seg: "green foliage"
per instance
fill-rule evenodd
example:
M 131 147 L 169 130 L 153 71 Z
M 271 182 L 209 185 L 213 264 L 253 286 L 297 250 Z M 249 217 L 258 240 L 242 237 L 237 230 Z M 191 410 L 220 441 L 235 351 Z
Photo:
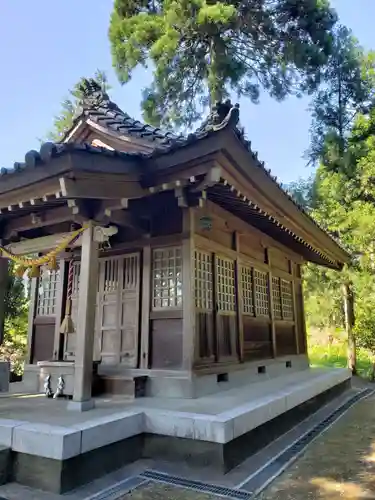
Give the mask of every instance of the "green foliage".
M 83 76 L 69 92 L 69 97 L 62 102 L 60 114 L 54 118 L 53 129 L 47 134 L 47 138 L 55 142 L 59 142 L 64 136 L 67 131 L 70 130 L 73 125 L 75 114 L 82 96 L 82 92 L 80 88 L 85 79 Z M 106 75 L 103 71 L 97 70 L 94 75 L 95 80 L 100 84 L 105 91 L 111 90 L 110 89 Z
M 328 60 L 328 64 L 322 69 L 322 86 L 315 95 L 311 107 L 312 114 L 311 143 L 307 154 L 310 162 L 315 163 L 319 161 L 325 165 L 337 169 L 338 164 L 345 161 L 345 154 L 347 134 L 351 129 L 354 118 L 358 112 L 363 110 L 372 103 L 374 96 L 373 80 L 374 76 L 374 55 L 365 56 L 364 52 L 350 31 L 345 26 L 339 26 L 335 31 L 334 42 L 332 46 L 332 53 Z
M 23 364 L 26 353 L 27 341 L 28 308 L 29 300 L 25 293 L 25 286 L 22 278 L 19 278 L 14 275 L 14 267 L 13 263 L 9 262 L 8 283 L 5 298 L 5 311 L 4 334 L 3 342 L 0 346 L 0 359 L 9 361 L 11 366 L 11 370 L 17 374 L 21 373 L 23 369 Z
M 354 331 L 358 346 L 375 354 L 375 257 L 375 123 L 375 110 L 373 100 L 375 86 L 374 73 L 374 55 L 357 52 L 357 63 L 353 60 L 354 56 L 349 49 L 352 42 L 348 43 L 342 47 L 347 58 L 336 69 L 345 84 L 347 93 L 343 93 L 342 108 L 337 101 L 337 80 L 332 72 L 330 85 L 325 89 L 326 105 L 320 106 L 324 99 L 313 100 L 317 111 L 313 118 L 319 122 L 317 129 L 322 136 L 321 143 L 324 147 L 318 151 L 320 162 L 313 180 L 312 198 L 309 202 L 311 213 L 318 222 L 340 240 L 352 254 L 352 263 L 340 273 L 308 265 L 305 275 L 306 314 L 309 325 L 321 328 L 343 328 L 343 302 L 340 289 L 343 282 L 348 280 L 352 283 L 355 301 L 355 320 Z M 332 98 L 332 104 L 331 108 L 329 103 Z
M 309 178 L 305 179 L 301 178 L 284 186 L 284 188 L 287 192 L 291 194 L 294 200 L 307 211 L 310 212 L 314 207 L 314 201 L 316 196 L 315 189 L 314 176 L 310 176 Z
M 14 275 L 14 267 L 13 263 L 9 262 L 8 282 L 5 297 L 5 321 L 9 321 L 18 316 L 22 310 L 26 308 L 28 304 L 28 300 L 25 293 L 25 288 L 24 283 L 22 278 L 19 278 Z
M 271 1 L 249 0 L 234 1 L 178 0 L 147 1 L 115 0 L 109 31 L 114 66 L 120 82 L 125 83 L 131 78 L 133 70 L 139 65 L 146 66 L 151 63 L 154 69 L 152 85 L 144 91 L 143 108 L 146 121 L 157 125 L 162 124 L 190 125 L 199 118 L 202 107 L 221 99 L 231 91 L 257 102 L 260 88 L 264 88 L 274 97 L 280 100 L 292 93 L 299 94 L 314 89 L 320 80 L 321 70 L 331 52 L 332 38 L 332 29 L 336 21 L 336 14 L 329 6 L 328 0 L 277 0 Z
M 25 359 L 27 348 L 27 323 L 28 319 L 27 308 L 23 308 L 18 316 L 11 318 L 7 318 L 5 322 L 4 340 L 0 347 L 0 358 L 9 362 L 11 371 L 12 371 L 18 375 L 23 372 L 23 364 Z
M 305 315 L 308 328 L 315 327 L 322 329 L 330 329 L 343 326 L 344 321 L 340 285 L 340 274 L 334 271 L 309 264 L 304 268 L 304 283 Z
M 311 365 L 315 366 L 337 368 L 346 368 L 347 364 L 347 346 L 345 342 L 341 342 L 333 345 L 312 344 L 310 343 L 308 347 L 308 352 Z M 372 356 L 370 352 L 365 349 L 359 348 L 357 351 L 357 371 L 359 375 L 365 377 L 369 376 L 369 372 L 371 371 L 372 361 Z

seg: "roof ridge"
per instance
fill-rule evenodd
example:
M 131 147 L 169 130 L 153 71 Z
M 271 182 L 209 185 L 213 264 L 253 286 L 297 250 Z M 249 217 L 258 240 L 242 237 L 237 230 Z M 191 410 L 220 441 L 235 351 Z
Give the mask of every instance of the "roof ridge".
M 72 125 L 62 138 L 62 143 L 72 131 L 81 117 L 85 116 L 89 118 L 94 122 L 104 126 L 110 130 L 121 134 L 143 139 L 149 142 L 153 142 L 157 145 L 169 144 L 174 140 L 178 140 L 184 137 L 167 130 L 165 131 L 158 127 L 152 126 L 132 117 L 121 109 L 117 104 L 112 101 L 105 90 L 94 78 L 89 79 L 84 79 L 79 87 L 82 97 L 78 105 Z

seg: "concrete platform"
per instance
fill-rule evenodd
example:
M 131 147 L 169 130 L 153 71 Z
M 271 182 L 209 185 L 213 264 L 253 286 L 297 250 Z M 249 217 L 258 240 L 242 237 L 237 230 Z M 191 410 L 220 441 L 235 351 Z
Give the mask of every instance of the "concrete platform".
M 140 458 L 160 458 L 173 460 L 190 461 L 197 465 L 221 468 L 224 472 L 234 467 L 317 409 L 349 386 L 351 375 L 347 370 L 311 369 L 227 391 L 214 395 L 192 400 L 180 399 L 146 398 L 128 401 L 120 398 L 96 399 L 96 409 L 85 413 L 69 412 L 66 408 L 67 402 L 63 400 L 48 400 L 39 395 L 13 395 L 0 397 L 0 444 L 13 451 L 12 477 L 18 482 L 50 491 L 61 492 L 66 491 Z

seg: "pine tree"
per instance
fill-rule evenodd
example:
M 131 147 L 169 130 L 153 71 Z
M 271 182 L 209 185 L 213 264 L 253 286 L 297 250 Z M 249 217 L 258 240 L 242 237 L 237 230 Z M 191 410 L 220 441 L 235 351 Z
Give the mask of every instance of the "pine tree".
M 373 76 L 374 60 L 371 54 L 366 56 L 363 50 L 348 28 L 339 25 L 335 31 L 334 42 L 332 48 L 332 53 L 328 60 L 328 64 L 322 69 L 322 85 L 315 95 L 311 105 L 312 116 L 311 135 L 311 144 L 307 155 L 310 162 L 314 164 L 320 160 L 327 165 L 329 164 L 336 169 L 341 167 L 338 165 L 344 161 L 347 135 L 350 131 L 356 114 L 362 111 L 371 104 L 374 97 Z
M 176 0 L 151 1 L 115 0 L 109 31 L 114 66 L 121 84 L 129 81 L 135 68 L 140 65 L 146 66 L 151 63 L 154 69 L 152 85 L 144 91 L 143 107 L 145 119 L 153 124 L 170 123 L 189 125 L 199 117 L 202 106 L 221 100 L 232 91 L 257 103 L 260 89 L 263 88 L 279 101 L 290 94 L 311 91 L 319 81 L 321 68 L 326 62 L 331 51 L 332 29 L 336 21 L 336 14 L 329 6 L 328 0 L 244 0 L 240 1 Z

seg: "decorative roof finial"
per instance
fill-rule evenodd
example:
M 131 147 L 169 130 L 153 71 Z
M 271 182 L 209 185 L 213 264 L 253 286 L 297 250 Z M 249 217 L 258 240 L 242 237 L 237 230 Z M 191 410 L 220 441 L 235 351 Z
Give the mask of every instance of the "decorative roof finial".
M 78 89 L 82 96 L 80 103 L 84 109 L 97 107 L 105 102 L 110 102 L 109 97 L 99 82 L 92 78 L 88 79 L 84 78 L 80 84 L 79 83 Z
M 119 107 L 114 103 L 110 99 L 107 93 L 102 85 L 98 81 L 93 78 L 88 79 L 84 78 L 79 85 L 78 89 L 81 95 L 78 108 L 76 114 L 77 115 L 81 114 L 84 110 L 96 110 L 100 108 L 104 108 L 115 111 L 119 113 L 123 113 Z
M 217 102 L 213 107 L 207 118 L 197 130 L 196 133 L 202 133 L 212 131 L 217 131 L 222 129 L 228 126 L 236 127 L 239 121 L 239 104 L 232 105 L 231 101 L 229 99 L 224 102 Z

